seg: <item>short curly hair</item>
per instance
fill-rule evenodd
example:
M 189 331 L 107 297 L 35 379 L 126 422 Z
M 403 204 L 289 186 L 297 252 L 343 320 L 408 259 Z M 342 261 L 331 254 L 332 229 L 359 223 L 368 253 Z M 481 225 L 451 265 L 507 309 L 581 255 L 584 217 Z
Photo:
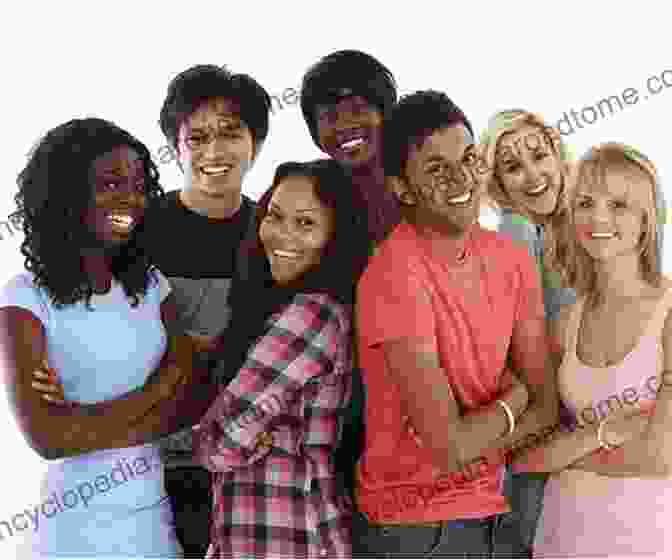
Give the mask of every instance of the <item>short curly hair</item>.
M 300 99 L 303 116 L 316 146 L 321 149 L 317 128 L 316 111 L 317 105 L 331 102 L 338 91 L 345 88 L 352 90 L 354 95 L 360 95 L 372 105 L 378 107 L 384 117 L 397 101 L 397 85 L 391 71 L 379 61 L 370 55 L 359 50 L 341 50 L 325 56 L 308 69 L 302 80 Z
M 173 148 L 177 150 L 179 129 L 186 120 L 204 103 L 213 98 L 222 97 L 235 102 L 239 106 L 241 119 L 250 129 L 254 142 L 256 155 L 268 135 L 269 123 L 269 114 L 271 110 L 271 97 L 261 85 L 249 75 L 232 73 L 225 66 L 207 65 L 195 65 L 182 72 L 172 79 L 167 89 L 167 94 L 161 109 L 159 123 L 161 130 Z
M 474 136 L 472 125 L 464 113 L 445 93 L 434 90 L 422 90 L 403 96 L 392 110 L 383 123 L 383 165 L 386 176 L 395 177 L 402 177 L 408 161 L 411 146 L 420 147 L 429 136 L 441 129 L 461 124 Z
M 94 190 L 91 180 L 92 163 L 95 158 L 119 146 L 128 146 L 136 151 L 142 160 L 146 177 L 145 196 L 149 205 L 165 193 L 159 183 L 159 173 L 146 146 L 136 138 L 110 121 L 97 118 L 72 119 L 50 130 L 32 149 L 27 163 L 17 177 L 18 193 L 14 196 L 17 209 L 10 218 L 21 223 L 24 235 L 20 249 L 25 258 L 24 267 L 34 275 L 36 285 L 44 287 L 58 308 L 84 300 L 89 308 L 94 286 L 81 266 L 80 241 L 88 234 L 80 216 L 93 204 Z M 150 281 L 150 262 L 140 241 L 140 234 L 136 230 L 128 241 L 112 259 L 112 272 L 136 307 L 139 302 L 139 295 L 145 295 Z

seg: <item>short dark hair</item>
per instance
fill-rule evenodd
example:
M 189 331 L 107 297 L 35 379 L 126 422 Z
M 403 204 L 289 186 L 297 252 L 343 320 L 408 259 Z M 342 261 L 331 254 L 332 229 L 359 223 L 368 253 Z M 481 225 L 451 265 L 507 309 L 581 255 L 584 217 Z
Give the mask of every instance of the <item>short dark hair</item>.
M 271 98 L 265 89 L 249 75 L 232 73 L 224 66 L 208 65 L 196 65 L 184 71 L 171 80 L 160 114 L 159 124 L 163 133 L 173 148 L 177 148 L 179 130 L 182 125 L 197 108 L 210 99 L 220 97 L 236 102 L 240 110 L 240 118 L 250 129 L 255 145 L 255 155 L 258 154 L 258 148 L 265 140 L 268 134 L 269 120 L 269 113 L 271 109 Z
M 345 88 L 353 90 L 353 95 L 360 95 L 373 105 L 380 109 L 384 117 L 397 100 L 397 85 L 391 71 L 379 61 L 370 55 L 358 50 L 341 50 L 325 56 L 308 69 L 302 80 L 300 99 L 303 116 L 315 144 L 320 148 L 317 129 L 316 109 L 319 104 L 332 103 L 337 97 L 338 91 Z
M 25 268 L 34 274 L 36 286 L 44 287 L 58 308 L 85 300 L 88 307 L 94 287 L 80 265 L 80 243 L 86 227 L 81 220 L 81 214 L 93 203 L 94 189 L 91 179 L 92 162 L 99 156 L 119 146 L 128 146 L 137 152 L 141 159 L 146 177 L 145 194 L 148 206 L 164 194 L 159 182 L 159 173 L 147 147 L 132 135 L 111 122 L 98 118 L 72 119 L 50 130 L 34 147 L 24 168 L 17 176 L 18 192 L 15 197 L 18 210 L 11 215 L 21 222 L 24 236 L 20 251 L 25 258 Z M 140 295 L 145 295 L 149 280 L 150 260 L 145 251 L 139 228 L 133 232 L 129 242 L 112 258 L 112 270 L 114 277 L 119 280 L 134 306 L 138 305 Z
M 383 143 L 383 165 L 386 176 L 402 177 L 408 159 L 411 145 L 418 147 L 432 134 L 438 130 L 460 124 L 464 125 L 474 137 L 473 129 L 471 124 L 461 109 L 444 93 L 433 90 L 422 90 L 403 96 L 385 119 L 382 131 Z

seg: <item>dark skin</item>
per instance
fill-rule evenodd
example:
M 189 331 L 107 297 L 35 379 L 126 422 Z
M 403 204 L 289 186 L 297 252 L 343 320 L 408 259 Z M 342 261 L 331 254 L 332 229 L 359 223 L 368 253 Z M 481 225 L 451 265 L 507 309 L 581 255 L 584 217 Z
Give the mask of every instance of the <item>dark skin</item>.
M 344 89 L 332 103 L 318 105 L 315 112 L 317 131 L 321 149 L 328 155 L 349 168 L 356 186 L 371 199 L 370 206 L 376 208 L 394 201 L 385 187 L 384 173 L 382 163 L 381 136 L 381 126 L 383 122 L 382 112 L 361 96 L 352 94 L 350 90 Z M 373 224 L 377 223 L 374 217 Z
M 389 370 L 399 385 L 414 428 L 421 441 L 432 451 L 433 462 L 440 471 L 448 472 L 460 470 L 481 457 L 498 456 L 529 434 L 536 433 L 558 421 L 557 393 L 546 335 L 546 326 L 540 299 L 539 315 L 515 322 L 510 342 L 508 366 L 512 369 L 503 371 L 498 398 L 507 403 L 516 419 L 516 426 L 512 435 L 507 435 L 508 421 L 503 408 L 494 401 L 480 408 L 465 413 L 446 382 L 436 340 L 409 338 L 384 342 L 382 348 Z M 436 251 L 445 256 L 447 266 L 462 256 L 465 236 L 477 219 L 482 188 L 472 172 L 474 143 L 471 135 L 462 124 L 437 130 L 420 145 L 412 147 L 403 177 L 390 177 L 390 184 L 403 206 L 405 219 L 415 227 L 419 234 L 431 241 Z
M 11 407 L 27 442 L 44 459 L 54 459 L 102 449 L 122 448 L 147 443 L 196 423 L 207 409 L 216 392 L 208 386 L 207 371 L 193 367 L 194 343 L 187 337 L 172 337 L 160 365 L 149 377 L 144 386 L 109 401 L 93 404 L 70 403 L 62 407 L 52 385 L 35 386 L 35 373 L 46 370 L 47 342 L 45 328 L 32 312 L 18 307 L 0 308 L 0 358 Z M 95 187 L 93 204 L 83 218 L 92 233 L 82 253 L 82 267 L 86 270 L 97 293 L 105 293 L 110 290 L 112 280 L 111 263 L 113 254 L 129 237 L 130 231 L 110 219 L 110 215 L 124 214 L 140 221 L 144 207 L 144 178 L 137 154 L 124 145 L 96 159 L 92 166 L 92 182 Z M 161 317 L 165 325 L 174 320 L 175 310 L 169 295 L 161 306 Z

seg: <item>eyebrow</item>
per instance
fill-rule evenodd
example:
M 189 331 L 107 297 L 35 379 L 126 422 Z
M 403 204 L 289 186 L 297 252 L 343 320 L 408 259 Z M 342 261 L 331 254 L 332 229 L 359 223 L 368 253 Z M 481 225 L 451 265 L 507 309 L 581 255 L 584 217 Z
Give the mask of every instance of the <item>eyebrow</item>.
M 297 213 L 302 213 L 314 211 L 320 211 L 323 209 L 319 207 L 312 207 L 314 208 L 309 208 L 296 210 Z M 275 203 L 271 202 L 269 205 L 269 209 L 273 208 L 287 213 L 284 209 Z
M 443 161 L 448 159 L 440 155 L 433 155 L 425 160 L 425 164 L 433 163 L 439 161 Z M 460 157 L 463 158 L 469 151 L 473 151 L 475 148 L 475 144 L 471 144 L 466 147 Z

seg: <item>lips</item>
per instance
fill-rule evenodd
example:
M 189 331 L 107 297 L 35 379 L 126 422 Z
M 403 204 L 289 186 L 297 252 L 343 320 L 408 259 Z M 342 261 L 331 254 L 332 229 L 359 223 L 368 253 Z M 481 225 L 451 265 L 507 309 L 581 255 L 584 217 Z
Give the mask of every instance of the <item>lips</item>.
M 548 182 L 545 181 L 536 185 L 532 188 L 524 192 L 527 196 L 536 197 L 541 196 L 547 192 L 550 186 Z
M 200 171 L 205 175 L 212 177 L 223 176 L 227 174 L 234 167 L 230 164 L 221 164 L 217 165 L 204 165 L 200 167 Z
M 128 233 L 135 227 L 138 221 L 134 213 L 126 211 L 114 211 L 107 214 L 107 219 L 114 231 L 122 233 Z
M 346 132 L 337 133 L 336 138 L 336 144 L 339 150 L 348 153 L 353 152 L 365 145 L 368 141 L 368 136 L 365 131 L 366 130 L 359 128 L 361 129 L 353 129 Z
M 472 200 L 473 196 L 473 188 L 466 191 L 459 195 L 451 197 L 446 199 L 446 204 L 457 206 L 464 206 L 470 204 Z

